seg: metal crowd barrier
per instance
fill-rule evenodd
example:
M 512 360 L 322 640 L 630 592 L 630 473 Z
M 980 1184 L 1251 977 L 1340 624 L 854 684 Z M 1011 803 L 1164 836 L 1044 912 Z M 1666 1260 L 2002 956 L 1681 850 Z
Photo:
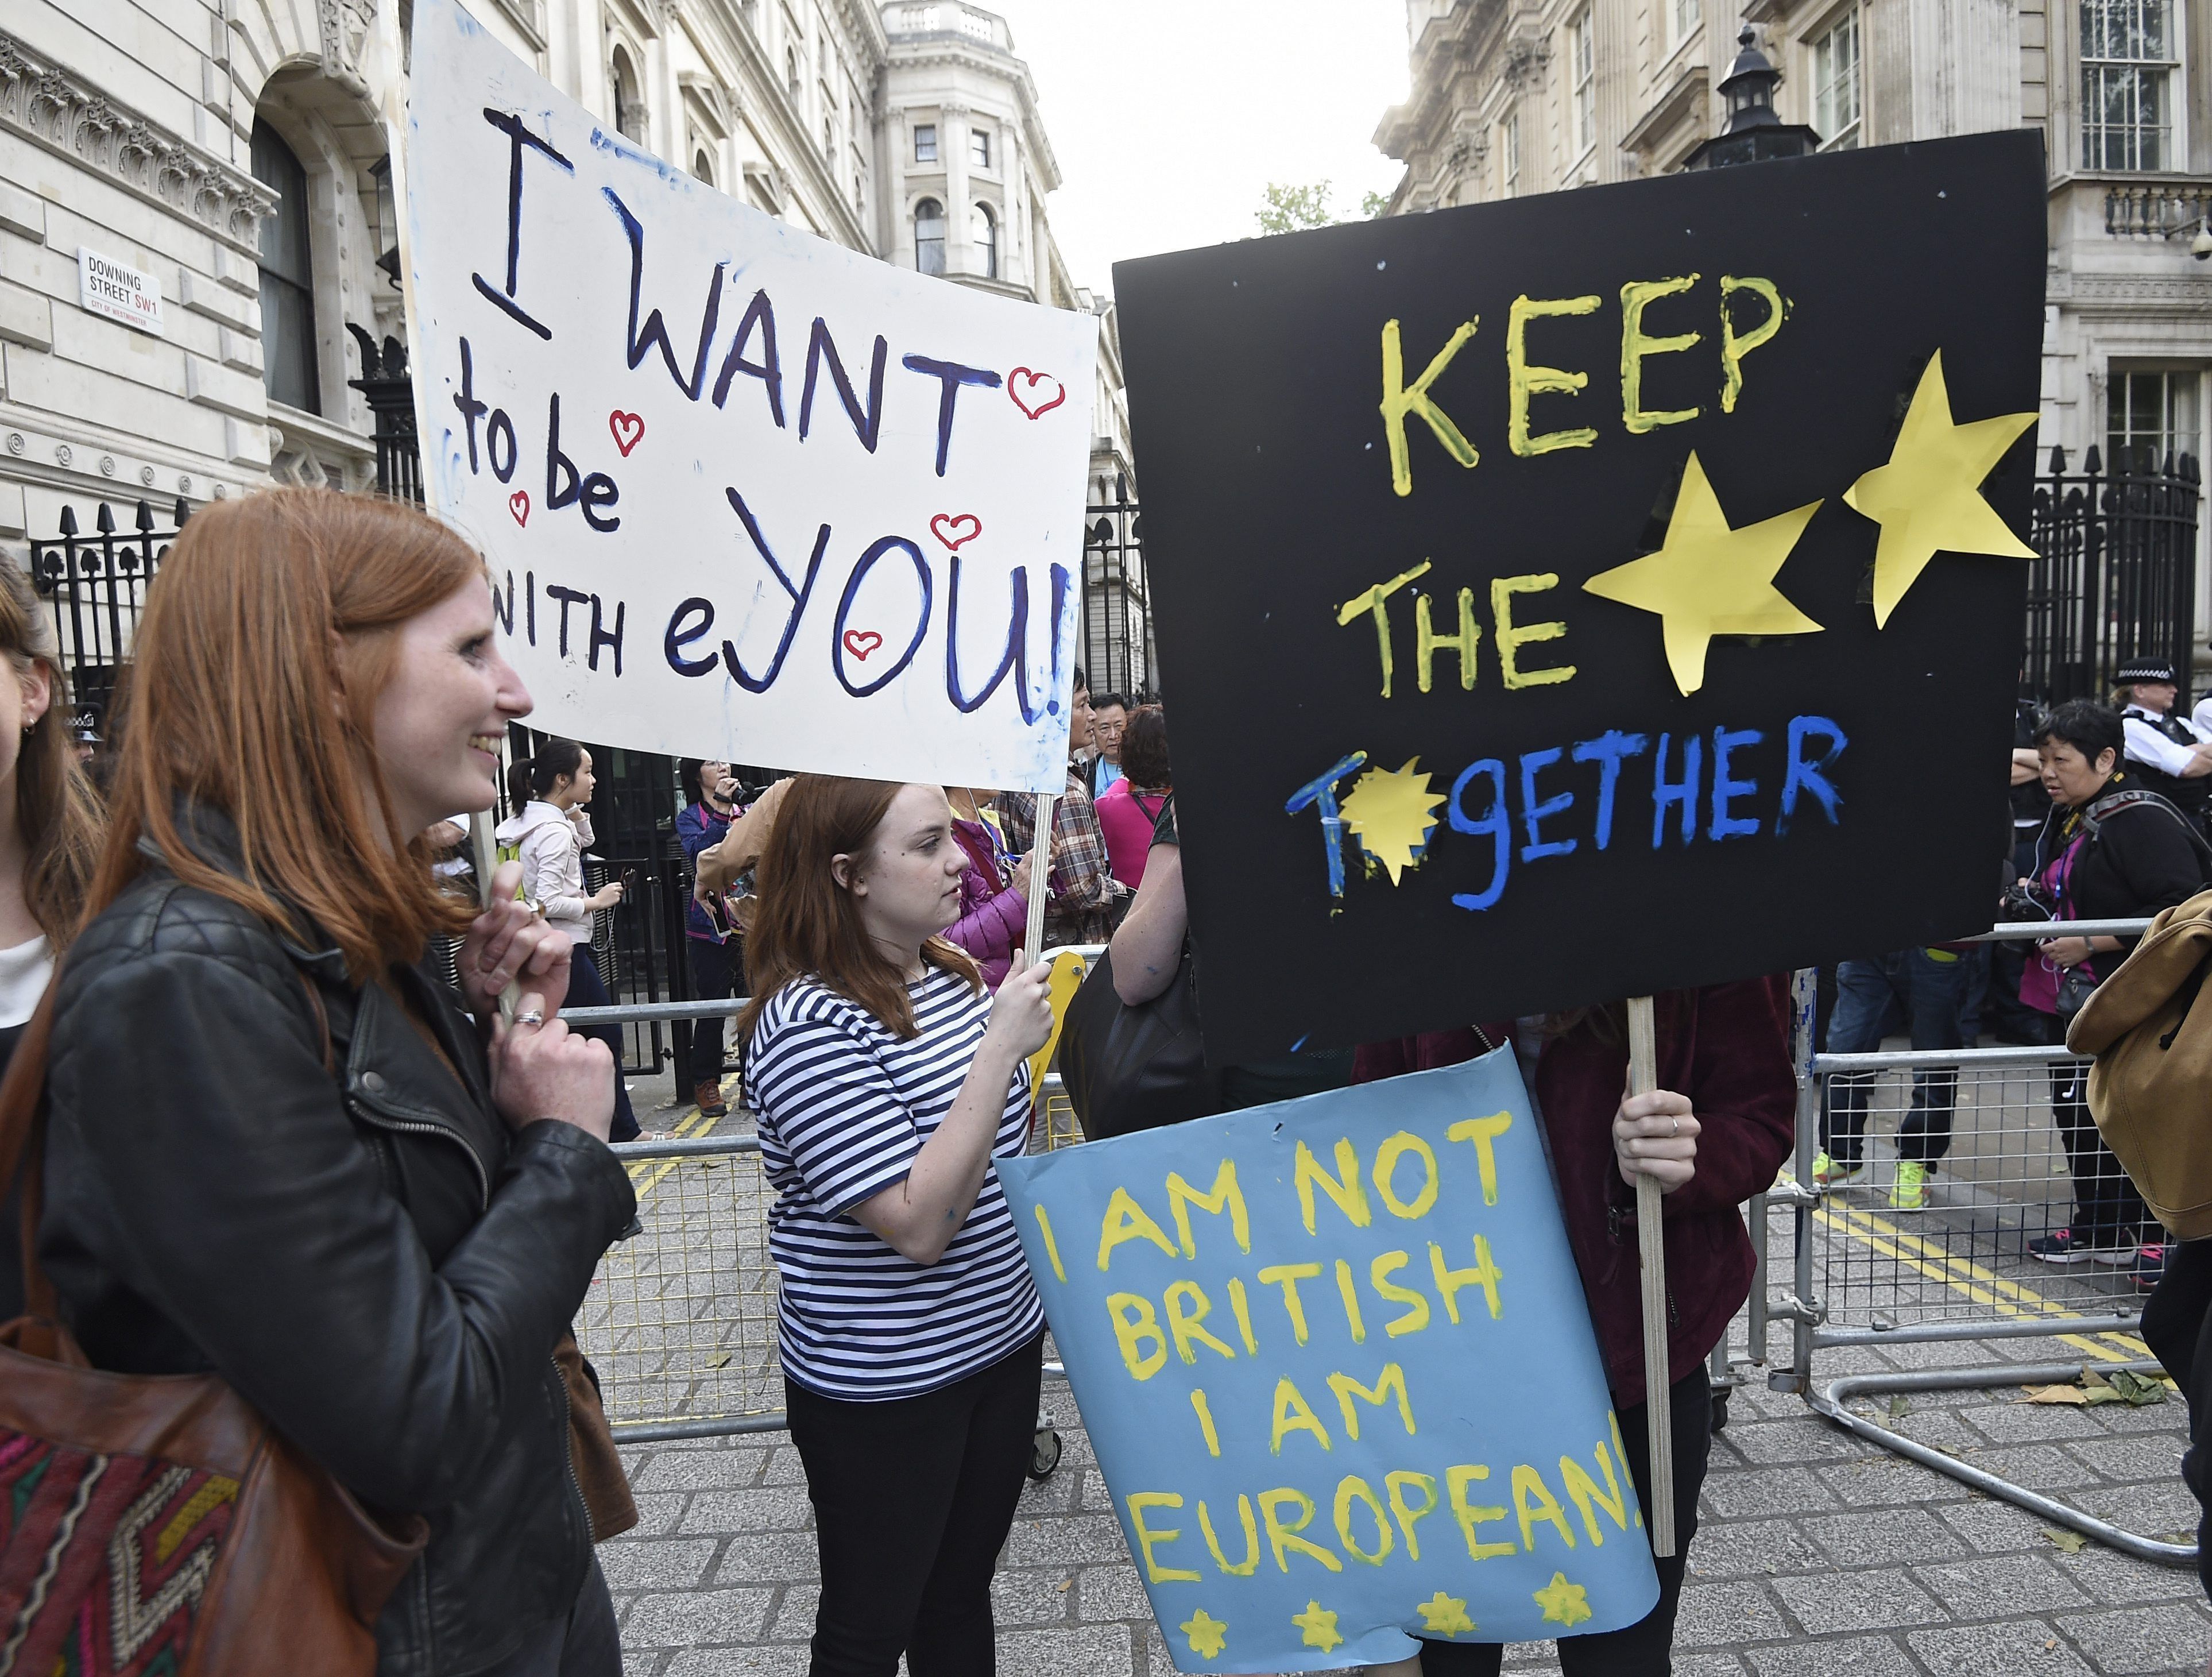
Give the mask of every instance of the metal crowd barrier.
M 2087 1263 L 2053 1267 L 2031 1256 L 2027 1242 L 2068 1225 L 2075 1196 L 2052 1098 L 2085 1074 L 2087 1063 L 2057 1046 L 1844 1054 L 1812 1051 L 1812 974 L 1796 978 L 1798 1107 L 1794 1170 L 1752 1207 L 1754 1236 L 1769 1236 L 1768 1208 L 1790 1210 L 1790 1289 L 1773 1297 L 1754 1288 L 1752 1354 L 1764 1355 L 1769 1320 L 1790 1323 L 1791 1364 L 1769 1376 L 1834 1425 L 1978 1490 L 2140 1559 L 2179 1566 L 2195 1565 L 2197 1546 L 2139 1534 L 1906 1436 L 1852 1409 L 1855 1399 L 2081 1381 L 2085 1370 L 2160 1373 L 2138 1334 L 2142 1303 L 2128 1269 Z M 2083 1354 L 2075 1360 L 1844 1376 L 1822 1384 L 1815 1370 L 1820 1353 L 1848 1346 L 2049 1338 Z M 1916 1086 L 1940 1108 L 1947 1083 L 1953 1088 L 1953 1137 L 1928 1181 L 1924 1209 L 1892 1208 L 1899 1126 L 1912 1115 Z M 1824 1104 L 1846 1091 L 1863 1101 L 1867 1116 L 1862 1173 L 1822 1189 L 1813 1182 Z M 2066 921 L 2064 935 L 2140 935 L 2148 921 Z M 2050 938 L 2056 928 L 2049 922 L 2001 925 L 1977 942 Z M 2174 1404 L 2172 1430 L 2185 1434 L 2185 1410 Z
M 574 1328 L 580 1346 L 597 1373 L 611 1430 L 623 1443 L 783 1430 L 782 1381 L 777 1352 L 777 1274 L 767 1247 L 769 1211 L 774 1199 L 748 1113 L 733 1103 L 729 1116 L 711 1123 L 695 1115 L 672 1139 L 617 1144 L 612 1150 L 630 1174 L 638 1197 L 640 1231 L 617 1243 L 603 1257 Z M 694 1019 L 741 1012 L 748 998 L 564 1008 L 561 1017 L 576 1024 Z M 1047 1151 L 1079 1143 L 1082 1134 L 1057 1074 L 1047 1073 L 1031 1131 L 1030 1151 Z M 1075 951 L 1095 959 L 1097 947 Z

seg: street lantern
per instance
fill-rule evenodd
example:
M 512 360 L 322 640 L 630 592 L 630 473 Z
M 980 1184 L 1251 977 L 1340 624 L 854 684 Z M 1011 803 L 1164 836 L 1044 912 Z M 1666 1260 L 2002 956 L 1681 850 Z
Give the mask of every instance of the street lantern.
M 1819 148 L 1819 136 L 1809 125 L 1784 124 L 1773 106 L 1774 91 L 1783 76 L 1758 48 L 1753 27 L 1747 21 L 1739 31 L 1739 52 L 1718 88 L 1728 110 L 1721 134 L 1700 144 L 1682 164 L 1686 171 L 1810 155 Z
M 372 243 L 382 246 L 389 240 L 389 246 L 375 258 L 374 265 L 384 272 L 393 289 L 400 289 L 398 217 L 392 178 L 391 159 L 388 155 L 372 166 L 370 173 L 375 185 L 376 224 L 373 231 Z

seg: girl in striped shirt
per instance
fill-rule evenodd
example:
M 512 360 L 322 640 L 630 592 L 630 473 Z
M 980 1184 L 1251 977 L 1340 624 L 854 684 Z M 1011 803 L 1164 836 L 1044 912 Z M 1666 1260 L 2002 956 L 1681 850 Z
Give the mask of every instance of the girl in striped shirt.
M 965 854 L 940 787 L 807 775 L 792 784 L 756 872 L 760 905 L 747 956 L 755 993 L 737 1028 L 766 1167 L 778 1195 L 770 1219 L 770 1250 L 781 1271 L 780 1340 L 791 1436 L 805 1467 L 816 1517 L 822 1584 L 811 1668 L 813 1677 L 891 1677 L 902 1651 L 913 1677 L 986 1677 L 995 1669 L 989 1580 L 1011 1524 L 1030 1457 L 1041 1377 L 1042 1315 L 992 1161 L 1022 1151 L 1031 1098 L 1025 1062 L 1050 1031 L 1048 968 L 1017 959 L 995 998 L 983 990 L 972 959 L 939 935 L 958 918 Z

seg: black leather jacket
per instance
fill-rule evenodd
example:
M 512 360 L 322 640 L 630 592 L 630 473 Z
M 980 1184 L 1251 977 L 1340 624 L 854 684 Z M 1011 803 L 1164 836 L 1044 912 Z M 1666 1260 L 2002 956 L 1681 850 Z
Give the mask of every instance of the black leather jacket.
M 586 1295 L 598 1257 L 633 1215 L 635 1197 L 624 1171 L 604 1144 L 565 1123 L 543 1121 L 511 1134 L 490 1106 L 484 1052 L 450 991 L 410 969 L 394 973 L 435 1030 L 448 1066 L 388 990 L 349 985 L 339 955 L 299 947 L 232 903 L 183 885 L 157 864 L 88 927 L 69 952 L 57 1001 L 40 1253 L 72 1328 L 96 1367 L 147 1374 L 217 1370 L 280 1430 L 373 1508 L 426 1515 L 433 1536 L 379 1622 L 380 1677 L 445 1677 L 496 1663 L 530 1627 L 568 1611 L 588 1572 L 592 1541 L 569 1456 L 566 1390 L 550 1352 Z M 201 814 L 199 850 L 235 853 L 228 822 Z

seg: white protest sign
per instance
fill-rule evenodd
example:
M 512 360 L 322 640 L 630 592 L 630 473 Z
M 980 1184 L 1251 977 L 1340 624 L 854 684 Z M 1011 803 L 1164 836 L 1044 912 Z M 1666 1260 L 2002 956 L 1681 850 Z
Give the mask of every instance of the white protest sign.
M 405 165 L 421 453 L 429 501 L 489 558 L 507 651 L 536 698 L 535 727 L 632 749 L 866 776 L 1041 791 L 1062 787 L 1079 604 L 1096 318 L 1004 300 L 848 251 L 742 204 L 640 150 L 526 68 L 450 0 L 417 0 Z

